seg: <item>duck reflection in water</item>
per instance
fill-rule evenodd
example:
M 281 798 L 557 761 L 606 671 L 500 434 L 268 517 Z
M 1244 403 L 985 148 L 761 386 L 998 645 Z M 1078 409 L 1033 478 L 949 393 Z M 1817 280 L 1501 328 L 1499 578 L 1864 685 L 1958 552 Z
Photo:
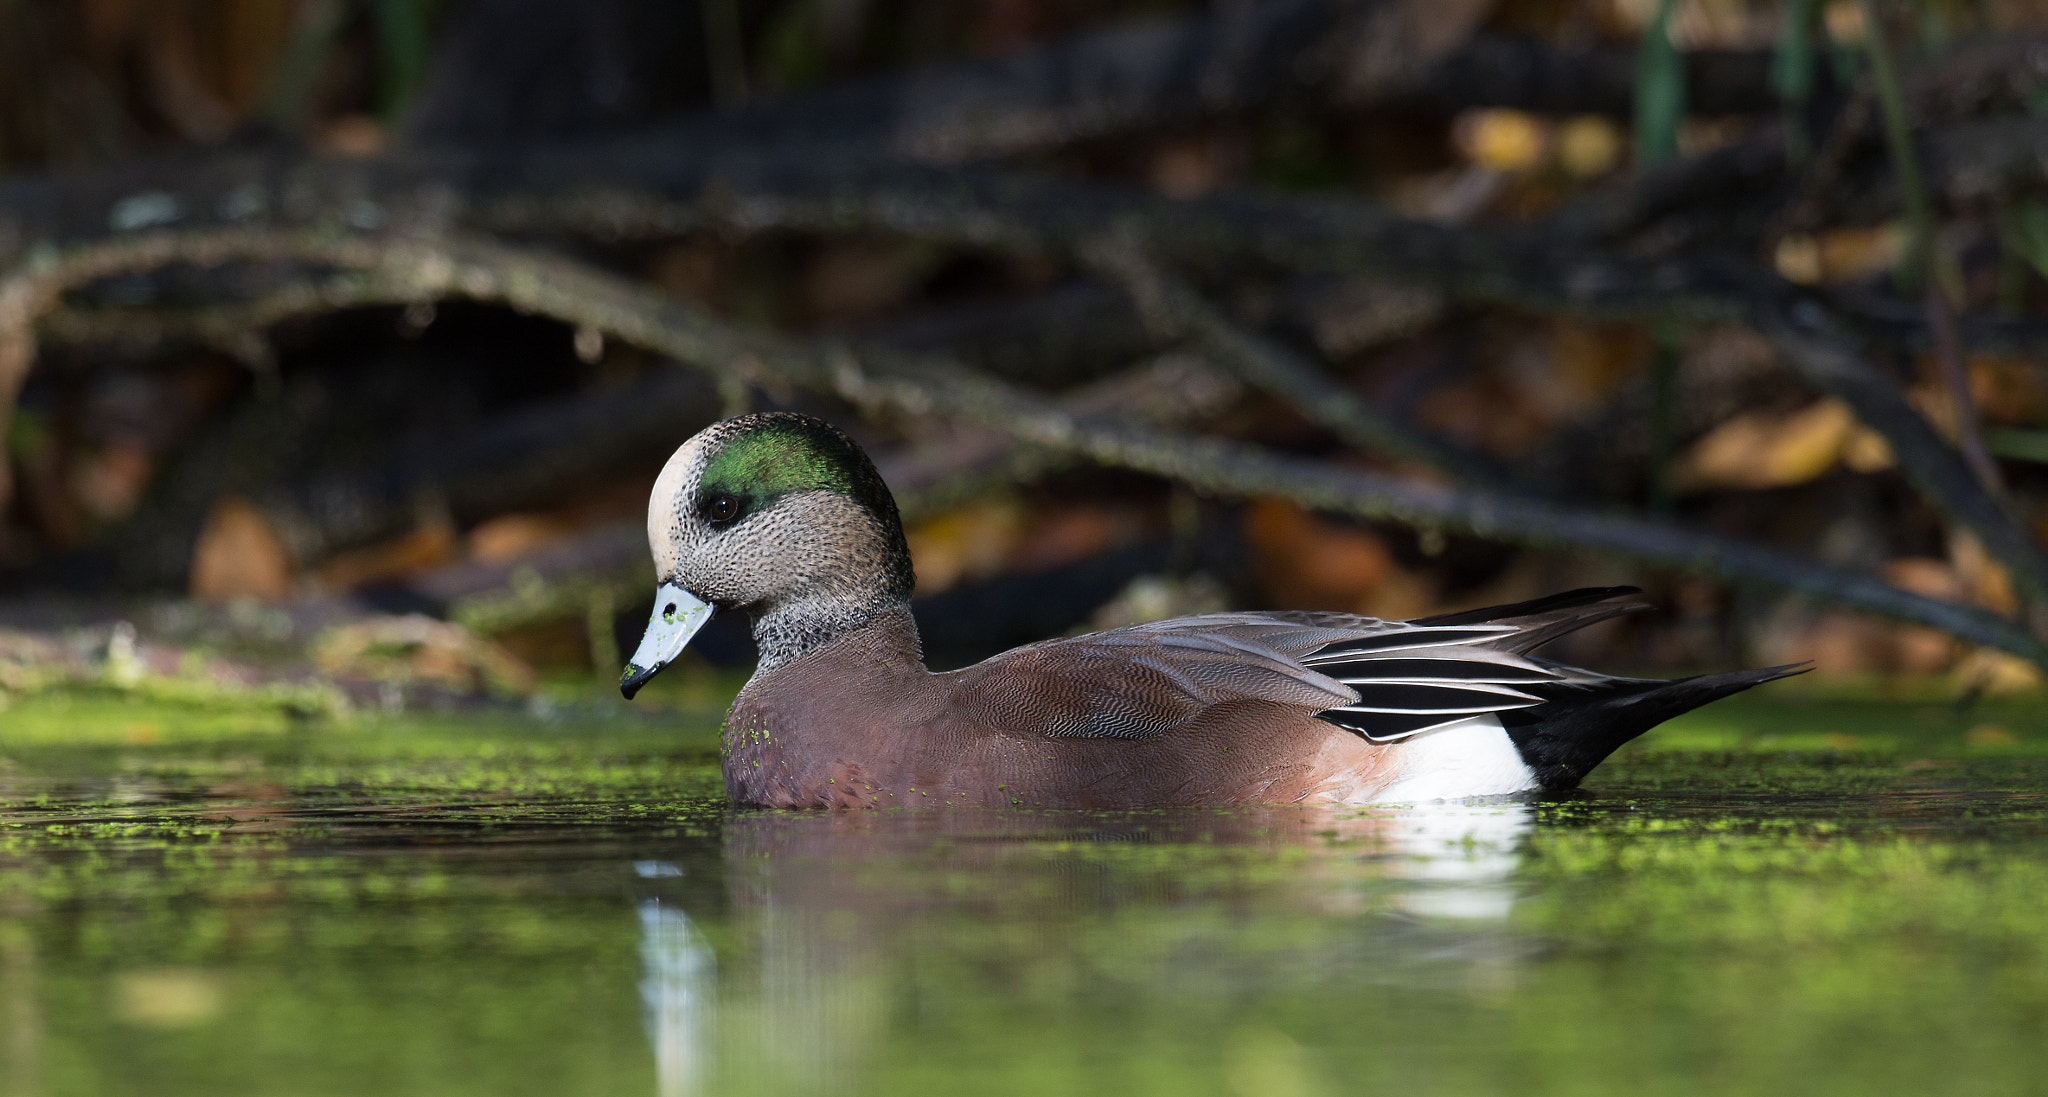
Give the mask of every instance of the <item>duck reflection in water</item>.
M 637 901 L 641 932 L 641 951 L 644 973 L 640 986 L 646 1027 L 655 1057 L 659 1097 L 683 1097 L 700 1092 L 709 1053 L 709 1038 L 715 988 L 716 956 L 682 906 L 657 894 L 645 894 Z M 681 869 L 670 862 L 647 860 L 634 863 L 635 874 L 644 881 L 654 882 L 681 875 Z M 652 883 L 646 890 L 655 892 L 659 883 Z
M 1533 824 L 1533 808 L 1516 801 L 1479 801 L 1368 809 L 1304 806 L 1114 812 L 735 812 L 725 819 L 722 847 L 728 911 L 703 917 L 728 919 L 722 979 L 703 934 L 677 904 L 641 898 L 647 1023 L 665 1097 L 731 1088 L 831 1092 L 851 1087 L 884 1045 L 938 1022 L 967 997 L 989 996 L 1055 1015 L 1109 984 L 1121 995 L 1205 995 L 1220 1001 L 1313 981 L 1340 964 L 1391 985 L 1503 983 L 1526 950 L 1507 930 L 1520 847 Z M 640 862 L 647 895 L 659 890 L 666 862 Z

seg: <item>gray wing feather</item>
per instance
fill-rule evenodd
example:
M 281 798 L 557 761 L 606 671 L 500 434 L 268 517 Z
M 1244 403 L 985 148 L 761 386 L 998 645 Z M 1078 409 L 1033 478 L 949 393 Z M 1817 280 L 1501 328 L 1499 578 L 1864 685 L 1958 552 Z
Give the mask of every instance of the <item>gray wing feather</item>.
M 1466 718 L 1545 704 L 1559 688 L 1582 687 L 1602 676 L 1525 655 L 1534 643 L 1568 631 L 1569 618 L 1587 624 L 1628 610 L 1611 604 L 1565 607 L 1529 617 L 1488 620 L 1474 613 L 1437 623 L 1391 621 L 1348 614 L 1299 612 L 1202 614 L 1027 645 L 962 671 L 988 718 L 1012 729 L 1065 737 L 1151 739 L 1168 733 L 1216 705 L 1256 700 L 1301 709 L 1378 742 L 1395 742 Z
M 970 691 L 991 721 L 1016 731 L 1035 731 L 1057 737 L 1151 739 L 1167 733 L 1213 707 L 1230 702 L 1260 701 L 1297 708 L 1312 714 L 1357 701 L 1354 689 L 1302 664 L 1287 647 L 1266 642 L 1260 634 L 1274 632 L 1274 622 L 1259 622 L 1250 615 L 1205 615 L 1026 645 L 971 668 Z

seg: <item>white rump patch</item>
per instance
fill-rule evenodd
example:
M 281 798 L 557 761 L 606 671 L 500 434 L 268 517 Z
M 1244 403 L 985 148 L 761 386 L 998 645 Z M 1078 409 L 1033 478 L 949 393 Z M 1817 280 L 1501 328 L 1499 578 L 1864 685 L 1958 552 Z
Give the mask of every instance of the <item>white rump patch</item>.
M 1539 784 L 1497 717 L 1487 713 L 1414 735 L 1389 748 L 1400 770 L 1392 782 L 1372 795 L 1372 802 L 1411 803 L 1515 794 L 1535 789 Z

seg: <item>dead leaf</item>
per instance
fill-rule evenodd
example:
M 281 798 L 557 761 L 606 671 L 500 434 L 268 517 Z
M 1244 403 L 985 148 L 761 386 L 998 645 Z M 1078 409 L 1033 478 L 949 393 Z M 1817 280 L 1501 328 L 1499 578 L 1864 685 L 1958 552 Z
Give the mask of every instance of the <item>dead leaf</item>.
M 1431 582 L 1402 568 L 1382 539 L 1371 531 L 1329 522 L 1288 501 L 1267 499 L 1255 502 L 1244 512 L 1244 532 L 1253 552 L 1256 574 L 1272 605 L 1280 608 L 1339 610 L 1381 616 L 1412 616 L 1431 608 L 1436 596 Z
M 1548 324 L 1551 363 L 1546 376 L 1517 376 L 1517 385 L 1526 400 L 1540 401 L 1545 415 L 1554 422 L 1587 413 L 1605 405 L 1622 384 L 1641 372 L 1652 348 L 1640 325 L 1602 324 L 1571 318 L 1561 318 Z
M 1880 434 L 1868 427 L 1859 425 L 1853 432 L 1843 447 L 1841 458 L 1844 465 L 1853 471 L 1866 474 L 1887 470 L 1895 466 L 1895 461 L 1889 442 Z
M 1485 108 L 1465 112 L 1453 123 L 1452 140 L 1459 152 L 1474 165 L 1493 171 L 1516 172 L 1534 169 L 1543 163 L 1550 143 L 1550 134 L 1546 123 L 1532 114 L 1507 108 Z
M 1836 284 L 1863 278 L 1893 269 L 1899 261 L 1905 238 L 1905 229 L 1898 222 L 1873 226 L 1832 229 L 1818 236 L 1822 284 Z
M 1762 656 L 1767 660 L 1782 662 L 1812 660 L 1816 675 L 1833 678 L 1878 675 L 1932 674 L 1947 670 L 1955 657 L 1956 644 L 1950 636 L 1932 629 L 1900 626 L 1859 615 L 1826 611 L 1775 637 Z
M 1858 427 L 1852 411 L 1840 400 L 1826 399 L 1788 415 L 1757 411 L 1735 416 L 1698 440 L 1681 458 L 1675 478 L 1681 491 L 1757 489 L 1806 483 L 1826 473 L 1841 460 Z
M 2009 570 L 1990 556 L 1976 536 L 1963 532 L 1955 532 L 1949 538 L 1950 557 L 1956 574 L 1970 601 L 1993 612 L 2008 616 L 2018 613 L 2019 604 Z
M 1556 137 L 1556 154 L 1559 165 L 1567 174 L 1583 179 L 1605 175 L 1619 166 L 1624 148 L 1624 140 L 1620 128 L 1612 121 L 1600 115 L 1580 115 L 1572 118 L 1559 127 Z
M 82 509 L 98 521 L 113 521 L 126 517 L 138 505 L 155 469 L 155 457 L 146 447 L 126 442 L 113 442 L 82 459 L 73 469 L 70 476 L 72 494 Z
M 281 601 L 290 595 L 293 566 L 283 541 L 267 518 L 247 500 L 238 496 L 224 496 L 217 500 L 209 512 L 195 546 L 190 573 L 190 594 L 197 599 L 222 602 L 242 596 L 268 601 Z
M 1421 423 L 1446 436 L 1493 455 L 1505 457 L 1523 453 L 1548 434 L 1551 422 L 1543 405 L 1519 400 L 1522 388 L 1515 379 L 1547 375 L 1551 359 L 1547 348 L 1531 343 L 1515 350 L 1506 362 L 1433 390 L 1420 402 L 1416 413 Z
M 1952 441 L 1956 438 L 1959 419 L 1955 405 L 1945 384 L 1924 382 L 1907 389 L 1907 399 L 1935 428 L 1946 439 Z
M 936 593 L 964 580 L 971 581 L 990 577 L 1004 568 L 1023 535 L 1025 514 L 1022 505 L 1010 497 L 979 500 L 920 522 L 906 531 L 920 594 Z
M 1830 40 L 1840 46 L 1861 48 L 1866 34 L 1863 6 L 1853 0 L 1831 0 L 1823 6 L 1823 22 Z
M 336 118 L 320 128 L 314 145 L 322 152 L 340 157 L 361 159 L 377 157 L 385 150 L 387 136 L 383 124 L 373 117 L 361 114 L 349 114 Z
M 1804 233 L 1791 233 L 1781 238 L 1774 247 L 1773 260 L 1775 268 L 1780 275 L 1789 281 L 1803 285 L 1818 285 L 1824 276 L 1819 242 L 1813 235 Z
M 1819 234 L 1789 234 L 1778 241 L 1773 255 L 1775 268 L 1787 280 L 1808 285 L 1833 285 L 1865 278 L 1891 269 L 1896 265 L 1903 245 L 1903 229 L 1895 223 L 1833 229 Z
M 2041 668 L 2020 656 L 1979 647 L 1958 662 L 1952 674 L 1953 684 L 1958 690 L 1975 690 L 1986 695 L 1999 696 L 2022 695 L 2041 691 L 2044 683 Z
M 1009 553 L 1008 565 L 1014 570 L 1027 573 L 1044 571 L 1096 555 L 1119 544 L 1129 543 L 1139 531 L 1128 510 L 1114 510 L 1098 505 L 1084 504 L 1033 514 Z
M 579 524 L 570 515 L 542 512 L 504 514 L 484 522 L 473 529 L 467 537 L 469 558 L 484 564 L 498 564 L 511 562 L 541 547 L 578 532 Z
M 2017 425 L 2034 426 L 2048 422 L 2048 375 L 2044 375 L 2037 360 L 2013 355 L 1980 354 L 1972 357 L 1969 372 L 1972 397 L 1981 415 L 1988 421 Z
M 451 525 L 442 520 L 428 523 L 401 537 L 337 554 L 323 563 L 318 570 L 319 583 L 328 591 L 342 592 L 406 577 L 453 560 L 457 554 L 457 538 Z
M 1902 589 L 1931 598 L 1949 601 L 1963 601 L 1968 588 L 1949 561 L 1926 557 L 1900 557 L 1886 562 L 1882 573 L 1887 582 Z

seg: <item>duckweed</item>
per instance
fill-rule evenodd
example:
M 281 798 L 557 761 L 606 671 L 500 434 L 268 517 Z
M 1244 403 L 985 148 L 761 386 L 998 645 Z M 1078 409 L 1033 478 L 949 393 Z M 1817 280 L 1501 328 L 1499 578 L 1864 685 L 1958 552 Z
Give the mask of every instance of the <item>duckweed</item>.
M 656 714 L 570 699 L 544 718 L 495 710 L 339 721 L 86 692 L 17 698 L 0 733 L 0 1094 L 781 1094 L 910 1092 L 1317 1095 L 1390 1090 L 1534 1094 L 2037 1092 L 2048 1001 L 2048 737 L 2037 700 L 1977 707 L 1820 696 L 1742 697 L 1658 731 L 1610 761 L 1580 793 L 1543 802 L 1351 809 L 1274 808 L 1096 813 L 907 806 L 836 814 L 730 810 L 717 771 L 722 722 L 716 702 Z

